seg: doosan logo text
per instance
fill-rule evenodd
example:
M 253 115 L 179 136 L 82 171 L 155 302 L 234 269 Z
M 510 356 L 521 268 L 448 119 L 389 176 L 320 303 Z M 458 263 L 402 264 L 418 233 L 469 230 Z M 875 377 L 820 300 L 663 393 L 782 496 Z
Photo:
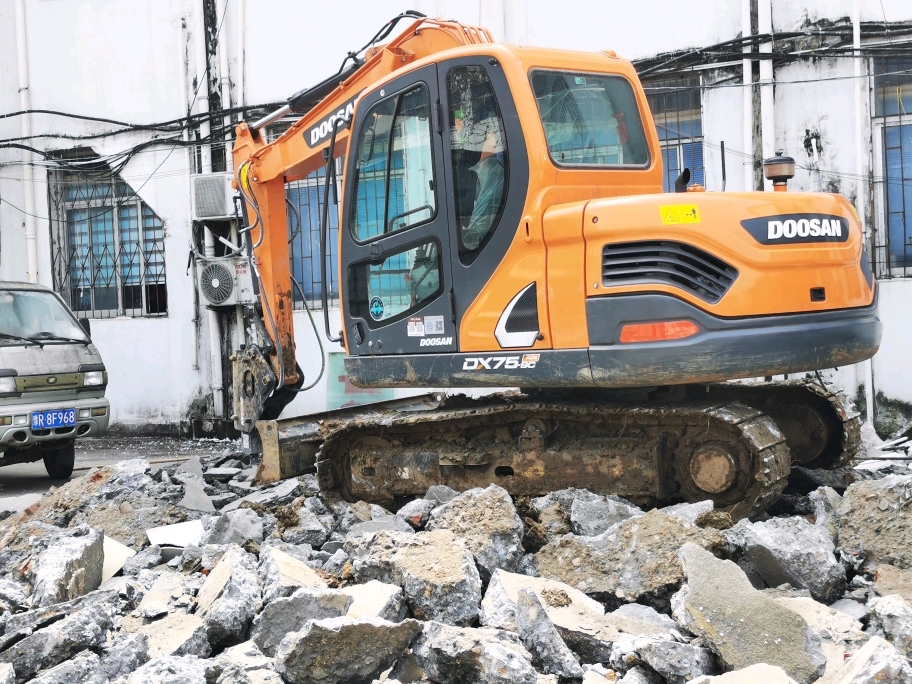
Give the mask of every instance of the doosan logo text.
M 784 238 L 829 236 L 842 237 L 842 223 L 840 219 L 822 219 L 814 218 L 797 220 L 790 219 L 782 221 L 778 220 L 769 221 L 767 225 L 767 239 L 771 240 Z
M 427 346 L 443 346 L 452 344 L 452 337 L 440 337 L 438 338 L 424 338 L 420 340 L 420 346 L 424 347 Z

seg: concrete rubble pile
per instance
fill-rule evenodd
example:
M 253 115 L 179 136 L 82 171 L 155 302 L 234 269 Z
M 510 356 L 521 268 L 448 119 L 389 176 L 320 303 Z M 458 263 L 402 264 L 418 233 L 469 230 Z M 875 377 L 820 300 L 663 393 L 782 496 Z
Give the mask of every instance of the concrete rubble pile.
M 139 458 L 96 470 L 49 492 L 35 505 L 0 522 L 0 683 L 79 684 L 374 684 L 540 683 L 707 684 L 912 684 L 912 475 L 896 465 L 850 484 L 842 494 L 822 486 L 808 496 L 792 495 L 770 515 L 735 522 L 708 501 L 646 511 L 623 499 L 574 488 L 516 500 L 496 485 L 459 493 L 439 484 L 394 512 L 366 502 L 350 503 L 320 491 L 314 475 L 262 486 L 255 483 L 256 468 L 240 454 L 228 453 L 154 467 Z

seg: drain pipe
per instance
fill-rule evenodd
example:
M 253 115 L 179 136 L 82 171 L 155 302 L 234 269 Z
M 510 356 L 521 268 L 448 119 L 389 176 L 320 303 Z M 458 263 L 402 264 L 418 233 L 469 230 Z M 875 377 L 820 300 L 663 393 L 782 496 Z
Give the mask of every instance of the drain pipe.
M 748 160 L 744 167 L 745 183 L 744 191 L 748 192 L 754 190 L 753 133 L 753 97 L 752 74 L 752 63 L 750 57 L 745 57 L 742 61 L 742 70 L 743 86 L 742 90 L 743 122 L 743 148 Z M 741 0 L 742 20 L 742 37 L 746 39 L 752 35 L 751 16 L 751 0 Z M 751 52 L 751 46 L 745 46 L 742 51 L 748 56 Z
M 22 150 L 24 166 L 22 167 L 25 211 L 24 223 L 27 257 L 27 280 L 31 283 L 38 283 L 38 262 L 34 173 L 32 165 L 33 156 L 30 151 Z M 23 111 L 30 110 L 28 54 L 25 9 L 24 0 L 15 0 L 15 9 L 18 75 L 19 108 Z M 24 114 L 20 117 L 20 135 L 27 139 L 31 134 L 31 114 Z
M 207 312 L 209 339 L 210 367 L 214 417 L 221 419 L 224 415 L 224 396 L 220 329 L 218 313 L 210 308 Z M 198 113 L 204 115 L 209 113 L 209 104 L 206 43 L 205 36 L 205 19 L 204 0 L 198 0 L 197 4 L 198 18 L 196 28 L 195 50 L 196 58 Z M 207 142 L 200 146 L 202 165 L 200 171 L 203 175 L 212 173 L 211 143 Z M 213 258 L 215 239 L 210 229 L 204 223 L 204 253 L 207 258 Z M 200 125 L 200 137 L 205 139 L 209 137 L 211 130 L 208 118 L 202 118 Z
M 864 239 L 867 243 L 869 237 L 865 219 L 865 208 L 862 199 L 865 195 L 863 131 L 864 127 L 863 114 L 863 93 L 862 66 L 860 33 L 859 0 L 854 0 L 852 14 L 853 34 L 855 91 L 854 95 L 855 103 L 855 149 L 856 161 L 855 165 L 856 181 L 856 205 L 858 217 L 862 228 Z M 864 379 L 866 406 L 866 420 L 873 428 L 875 413 L 875 405 L 872 358 L 862 363 L 862 371 Z M 863 253 L 862 258 L 867 258 L 867 253 Z
M 762 154 L 764 160 L 773 157 L 776 153 L 774 103 L 774 73 L 772 59 L 760 59 L 759 65 L 761 108 L 761 132 Z M 763 35 L 771 35 L 773 31 L 772 20 L 772 5 L 771 0 L 758 0 L 758 34 Z M 760 53 L 771 55 L 773 46 L 771 37 L 760 45 Z M 764 180 L 764 190 L 772 190 L 771 181 Z

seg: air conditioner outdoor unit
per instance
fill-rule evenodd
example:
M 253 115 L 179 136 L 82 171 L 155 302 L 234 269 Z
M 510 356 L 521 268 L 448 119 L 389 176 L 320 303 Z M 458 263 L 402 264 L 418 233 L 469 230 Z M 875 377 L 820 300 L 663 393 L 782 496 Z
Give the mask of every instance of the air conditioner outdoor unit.
M 250 264 L 245 257 L 226 257 L 224 258 L 202 259 L 197 261 L 199 291 L 201 300 L 208 306 L 233 306 L 239 304 L 253 304 L 256 300 Z
M 197 221 L 230 219 L 235 217 L 234 197 L 235 192 L 231 185 L 233 178 L 233 174 L 229 172 L 197 175 L 192 176 L 192 218 Z

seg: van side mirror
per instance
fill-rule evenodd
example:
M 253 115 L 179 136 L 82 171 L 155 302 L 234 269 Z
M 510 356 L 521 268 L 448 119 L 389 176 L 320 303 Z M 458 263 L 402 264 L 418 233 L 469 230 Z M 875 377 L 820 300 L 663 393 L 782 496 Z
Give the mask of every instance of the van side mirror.
M 91 329 L 90 320 L 86 318 L 80 318 L 78 321 L 80 325 L 88 337 L 89 336 L 91 339 Z

